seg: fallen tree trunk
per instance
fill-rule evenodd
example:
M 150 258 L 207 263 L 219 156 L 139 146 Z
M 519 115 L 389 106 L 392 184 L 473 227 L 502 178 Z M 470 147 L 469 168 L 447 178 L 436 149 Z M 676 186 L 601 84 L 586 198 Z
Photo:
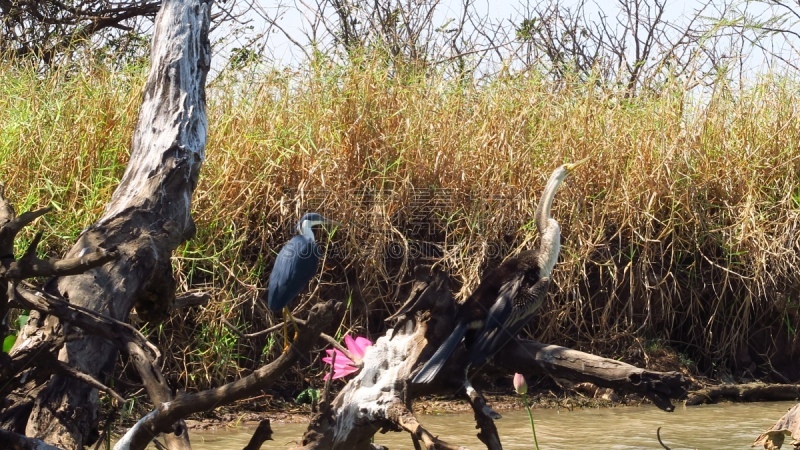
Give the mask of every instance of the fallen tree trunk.
M 649 399 L 660 408 L 671 412 L 674 408 L 669 399 L 683 398 L 687 392 L 688 382 L 681 372 L 657 372 L 639 368 L 623 362 L 606 358 L 567 348 L 528 340 L 516 340 L 508 344 L 502 352 L 495 357 L 495 362 L 510 373 L 537 373 L 549 375 L 557 379 L 565 379 L 576 383 L 589 382 L 598 386 L 642 395 Z
M 319 413 L 310 426 L 303 440 L 303 449 L 371 449 L 370 439 L 376 431 L 406 431 L 430 449 L 447 449 L 459 447 L 432 435 L 411 413 L 411 400 L 422 392 L 433 393 L 426 387 L 420 389 L 409 382 L 423 361 L 419 356 L 425 350 L 424 323 L 415 328 L 410 320 L 404 326 L 390 331 L 370 348 L 364 358 L 362 371 L 345 386 L 329 407 Z M 556 346 L 549 346 L 533 341 L 517 341 L 511 343 L 508 350 L 498 361 L 497 369 L 505 369 L 510 374 L 519 371 L 534 371 L 577 381 L 587 381 L 624 392 L 638 393 L 654 399 L 663 410 L 672 411 L 670 399 L 682 398 L 689 383 L 679 372 L 663 373 L 643 370 L 620 362 Z M 465 398 L 473 408 L 480 433 L 479 437 L 489 449 L 500 449 L 500 439 L 492 420 L 497 417 L 487 406 L 482 396 L 470 384 L 438 384 L 437 394 L 457 393 Z M 586 363 L 587 370 L 583 372 L 576 366 Z
M 692 406 L 701 404 L 714 403 L 721 400 L 725 400 L 737 402 L 778 401 L 788 401 L 800 399 L 800 385 L 794 384 L 767 384 L 755 382 L 756 383 L 736 384 L 728 384 L 712 386 L 689 392 L 686 401 L 686 405 Z
M 66 298 L 70 303 L 125 322 L 134 305 L 140 317 L 153 323 L 163 319 L 175 294 L 175 284 L 170 261 L 173 251 L 196 232 L 190 213 L 191 200 L 204 158 L 207 123 L 205 108 L 205 80 L 210 64 L 210 46 L 208 38 L 210 0 L 166 0 L 157 16 L 153 38 L 151 66 L 133 139 L 130 162 L 101 219 L 83 231 L 65 258 L 77 258 L 101 250 L 117 252 L 121 257 L 82 274 L 59 278 L 48 284 L 50 294 Z M 55 375 L 30 399 L 27 394 L 40 388 L 35 385 L 22 386 L 15 398 L 18 416 L 7 419 L 3 424 L 8 430 L 36 438 L 65 449 L 81 449 L 97 436 L 97 391 L 95 387 L 66 375 Z M 58 358 L 97 380 L 111 375 L 118 349 L 103 337 L 85 335 L 64 344 Z M 18 343 L 42 333 L 69 333 L 69 324 L 61 323 L 56 316 L 41 317 L 32 313 L 32 319 L 22 332 Z

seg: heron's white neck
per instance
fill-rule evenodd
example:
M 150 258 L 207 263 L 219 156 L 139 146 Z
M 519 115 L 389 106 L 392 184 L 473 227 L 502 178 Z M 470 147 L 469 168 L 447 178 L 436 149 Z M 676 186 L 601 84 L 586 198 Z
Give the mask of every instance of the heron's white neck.
M 297 230 L 299 234 L 311 239 L 312 240 L 316 240 L 313 232 L 312 227 L 315 223 L 309 220 L 304 220 L 298 224 Z

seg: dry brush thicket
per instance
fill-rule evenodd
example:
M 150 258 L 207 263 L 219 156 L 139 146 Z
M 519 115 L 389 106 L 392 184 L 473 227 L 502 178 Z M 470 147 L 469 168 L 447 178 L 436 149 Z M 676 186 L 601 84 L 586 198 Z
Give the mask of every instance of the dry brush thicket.
M 302 213 L 312 209 L 346 224 L 331 234 L 317 233 L 328 252 L 320 276 L 300 306 L 333 297 L 349 304 L 339 330 L 375 335 L 384 331 L 383 320 L 397 308 L 417 264 L 437 264 L 450 272 L 462 297 L 477 285 L 483 269 L 537 242 L 531 216 L 547 176 L 557 164 L 590 156 L 592 162 L 569 178 L 555 200 L 553 214 L 562 224 L 563 247 L 550 298 L 529 328 L 535 339 L 647 364 L 649 355 L 665 345 L 676 350 L 705 375 L 748 372 L 772 380 L 800 376 L 788 363 L 797 359 L 800 346 L 796 328 L 800 314 L 800 161 L 797 80 L 769 76 L 749 87 L 732 89 L 720 80 L 710 95 L 699 98 L 667 83 L 658 94 L 642 93 L 630 99 L 587 81 L 553 85 L 529 71 L 523 76 L 500 76 L 477 87 L 449 79 L 405 74 L 376 57 L 341 66 L 320 61 L 301 71 L 266 71 L 247 82 L 223 77 L 209 84 L 209 136 L 206 159 L 193 207 L 199 233 L 173 257 L 182 290 L 209 290 L 215 295 L 207 307 L 180 313 L 162 326 L 145 326 L 153 340 L 179 358 L 166 357 L 168 371 L 191 387 L 213 386 L 262 364 L 281 350 L 267 335 L 244 339 L 230 326 L 251 334 L 275 322 L 259 299 L 275 254 Z M 78 74 L 54 73 L 43 78 L 18 67 L 0 67 L 0 175 L 20 210 L 53 203 L 58 211 L 45 219 L 47 251 L 56 254 L 69 246 L 79 231 L 99 216 L 125 166 L 142 83 L 141 71 L 109 71 L 96 67 Z M 319 362 L 309 361 L 287 380 L 297 384 Z

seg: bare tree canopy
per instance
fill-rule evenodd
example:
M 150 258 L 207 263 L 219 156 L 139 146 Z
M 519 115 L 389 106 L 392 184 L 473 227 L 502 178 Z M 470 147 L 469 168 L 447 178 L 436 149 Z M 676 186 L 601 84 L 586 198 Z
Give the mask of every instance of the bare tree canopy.
M 368 3 L 349 0 L 317 0 L 313 2 L 288 2 L 272 8 L 255 7 L 252 11 L 270 24 L 270 31 L 279 33 L 307 58 L 313 57 L 311 50 L 329 57 L 352 58 L 365 48 L 384 48 L 393 61 L 442 72 L 453 76 L 479 78 L 505 71 L 516 73 L 530 71 L 540 72 L 557 81 L 572 77 L 596 80 L 606 86 L 616 86 L 632 95 L 643 88 L 656 89 L 672 79 L 691 87 L 712 83 L 721 74 L 735 79 L 754 66 L 795 68 L 800 10 L 796 2 L 772 1 L 718 1 L 704 0 L 686 3 L 684 11 L 664 0 L 621 0 L 599 4 L 595 2 L 550 0 L 539 2 L 518 2 L 515 6 L 499 8 L 472 0 L 465 0 L 452 4 L 439 1 L 409 2 L 396 1 Z M 299 10 L 303 14 L 293 20 L 303 24 L 296 28 L 288 28 L 286 16 L 296 15 Z M 512 12 L 505 17 L 499 16 L 496 9 Z
M 0 25 L 0 52 L 16 58 L 25 57 L 34 57 L 48 65 L 69 49 L 91 41 L 101 34 L 105 45 L 123 52 L 135 51 L 134 47 L 143 45 L 143 31 L 152 24 L 152 20 L 161 5 L 161 1 L 123 2 L 101 0 L 64 2 L 58 1 L 2 0 L 0 5 L 3 15 Z
M 47 67 L 68 60 L 76 49 L 87 49 L 96 53 L 107 54 L 112 61 L 123 60 L 130 57 L 141 57 L 147 54 L 155 16 L 162 4 L 162 0 L 125 0 L 121 1 L 103 0 L 44 1 L 26 0 L 0 0 L 0 55 L 17 59 L 31 58 Z M 230 0 L 222 2 L 215 2 L 214 7 L 220 12 L 212 13 L 212 24 L 237 23 L 241 26 L 240 17 L 252 7 L 252 0 Z

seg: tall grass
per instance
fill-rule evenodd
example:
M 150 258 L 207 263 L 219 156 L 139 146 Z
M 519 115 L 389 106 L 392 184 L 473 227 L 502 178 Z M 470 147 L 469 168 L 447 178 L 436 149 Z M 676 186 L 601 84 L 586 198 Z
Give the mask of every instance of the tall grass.
M 346 224 L 331 234 L 316 233 L 328 250 L 323 270 L 298 308 L 324 297 L 351 303 L 341 329 L 373 334 L 384 331 L 382 319 L 395 310 L 416 265 L 432 263 L 451 271 L 456 292 L 462 297 L 475 288 L 484 269 L 538 242 L 532 215 L 546 178 L 557 165 L 589 156 L 592 162 L 569 178 L 556 197 L 553 214 L 562 225 L 563 246 L 551 296 L 530 330 L 535 338 L 624 358 L 647 351 L 649 342 L 665 342 L 693 361 L 704 375 L 749 371 L 768 378 L 778 369 L 787 374 L 800 349 L 797 329 L 800 301 L 800 164 L 799 81 L 769 76 L 745 90 L 731 91 L 721 79 L 709 97 L 698 100 L 675 84 L 629 99 L 587 81 L 553 85 L 534 74 L 499 77 L 480 86 L 391 68 L 378 56 L 345 67 L 320 60 L 298 72 L 265 70 L 251 78 L 220 78 L 209 84 L 209 136 L 206 161 L 194 199 L 198 236 L 179 250 L 174 261 L 183 289 L 211 289 L 215 299 L 203 310 L 185 312 L 151 332 L 178 357 L 171 369 L 196 388 L 219 383 L 270 358 L 278 350 L 267 336 L 248 340 L 231 333 L 222 318 L 248 333 L 264 329 L 274 321 L 260 300 L 273 259 L 301 214 L 312 209 Z M 111 72 L 98 67 L 40 78 L 30 69 L 0 66 L 0 176 L 22 209 L 53 202 L 60 210 L 46 219 L 53 254 L 68 246 L 78 231 L 98 217 L 124 168 L 143 81 L 143 71 Z

